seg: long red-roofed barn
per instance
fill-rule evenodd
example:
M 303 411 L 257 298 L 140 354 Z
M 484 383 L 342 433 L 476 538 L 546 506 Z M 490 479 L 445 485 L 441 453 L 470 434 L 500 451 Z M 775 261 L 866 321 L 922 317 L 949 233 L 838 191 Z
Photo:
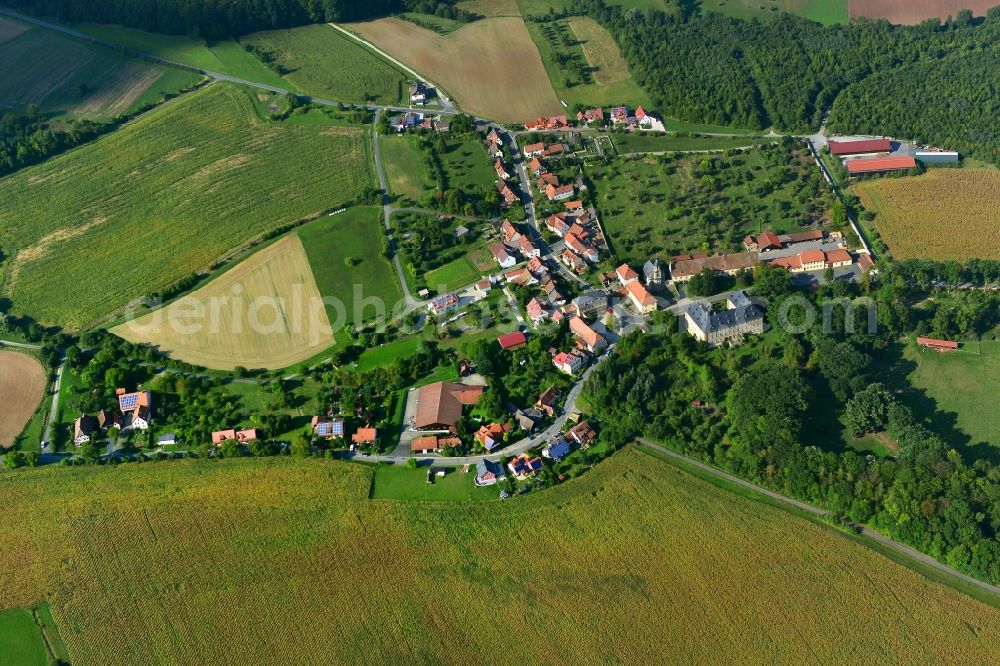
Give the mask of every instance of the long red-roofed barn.
M 831 154 L 840 157 L 852 155 L 870 154 L 877 153 L 889 153 L 892 149 L 891 141 L 887 139 L 870 139 L 866 140 L 830 141 L 829 144 Z
M 897 157 L 892 157 L 848 160 L 846 164 L 849 175 L 858 175 L 883 172 L 905 170 L 916 168 L 916 162 L 914 156 L 901 156 Z
M 483 386 L 471 386 L 459 383 L 445 382 L 437 382 L 419 389 L 417 410 L 415 418 L 415 427 L 419 430 L 450 430 L 455 428 L 461 419 L 463 407 L 477 403 L 483 391 Z

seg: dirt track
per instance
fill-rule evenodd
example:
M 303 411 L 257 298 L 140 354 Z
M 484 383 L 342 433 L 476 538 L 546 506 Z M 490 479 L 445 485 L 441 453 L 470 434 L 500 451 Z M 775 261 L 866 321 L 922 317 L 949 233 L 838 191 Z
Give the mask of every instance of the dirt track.
M 10 446 L 28 423 L 42 399 L 46 381 L 45 371 L 40 363 L 33 357 L 19 352 L 0 350 L 0 427 L 0 446 Z
M 967 8 L 972 10 L 976 16 L 983 16 L 988 9 L 998 4 L 1000 0 L 849 0 L 849 16 L 853 18 L 857 17 L 884 18 L 893 23 L 902 24 L 915 24 L 932 17 L 943 18 L 956 15 L 959 10 Z

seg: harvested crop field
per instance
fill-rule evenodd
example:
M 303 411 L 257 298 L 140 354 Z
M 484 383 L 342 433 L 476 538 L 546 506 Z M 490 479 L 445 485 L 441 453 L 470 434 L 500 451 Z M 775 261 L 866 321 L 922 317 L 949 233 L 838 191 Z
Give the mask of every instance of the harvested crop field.
M 995 663 L 1000 657 L 1000 611 L 930 581 L 826 528 L 712 486 L 644 453 L 626 450 L 569 484 L 508 501 L 436 502 L 368 499 L 373 471 L 365 466 L 287 457 L 34 470 L 8 475 L 0 492 L 8 524 L 0 535 L 0 608 L 19 607 L 45 597 L 74 664 L 179 663 L 473 663 L 500 644 L 510 664 L 662 663 L 766 663 Z M 107 626 L 131 626 L 133 631 L 108 631 Z
M 614 41 L 609 32 L 589 17 L 572 17 L 568 22 L 573 32 L 579 41 L 588 64 L 593 70 L 592 75 L 597 85 L 604 86 L 626 80 L 630 78 L 628 67 L 617 45 Z
M 153 98 L 193 84 L 199 80 L 199 76 L 129 59 L 109 50 L 38 28 L 27 29 L 20 24 L 0 19 L 0 59 L 5 73 L 0 79 L 0 107 L 22 112 L 32 103 L 45 112 L 95 118 L 109 118 L 130 110 L 145 96 L 152 94 Z
M 856 183 L 854 187 L 864 207 L 875 214 L 874 225 L 896 259 L 921 258 L 940 260 L 964 260 L 972 258 L 1000 259 L 1000 235 L 997 230 L 997 211 L 1000 207 L 1000 171 L 968 169 L 933 169 L 917 177 L 872 179 Z
M 399 19 L 389 18 L 344 26 L 441 86 L 468 112 L 504 122 L 524 122 L 540 115 L 550 115 L 565 112 L 552 88 L 538 52 L 522 20 L 516 16 L 476 21 L 444 36 Z
M 197 290 L 158 310 L 114 328 L 112 332 L 129 341 L 149 343 L 179 360 L 207 368 L 230 370 L 238 366 L 269 369 L 284 368 L 311 357 L 333 344 L 332 330 L 304 249 L 298 235 L 290 234 L 246 259 L 236 266 Z
M 43 322 L 78 328 L 122 310 L 132 299 L 161 292 L 267 232 L 338 206 L 374 182 L 367 128 L 336 123 L 302 124 L 264 120 L 257 115 L 251 95 L 235 85 L 220 83 L 168 103 L 111 134 L 68 153 L 0 180 L 0 199 L 9 205 L 0 208 L 0 245 L 7 260 L 3 294 L 11 298 L 14 310 Z
M 10 446 L 25 427 L 35 412 L 42 399 L 47 379 L 44 369 L 38 360 L 26 354 L 12 351 L 0 350 L 0 425 L 0 446 Z
M 987 10 L 998 4 L 999 0 L 849 0 L 849 17 L 883 18 L 897 24 L 917 24 L 929 18 L 941 18 L 954 17 L 961 9 L 971 9 L 975 16 L 985 16 Z

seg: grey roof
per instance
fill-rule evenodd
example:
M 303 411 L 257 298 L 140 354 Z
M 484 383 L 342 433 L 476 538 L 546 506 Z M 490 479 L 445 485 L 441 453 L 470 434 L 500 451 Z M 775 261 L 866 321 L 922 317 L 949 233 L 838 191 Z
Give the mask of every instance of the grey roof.
M 592 290 L 577 297 L 573 302 L 579 307 L 584 308 L 593 307 L 596 303 L 600 303 L 603 307 L 607 305 L 607 295 L 603 292 L 595 290 Z
M 686 310 L 687 314 L 702 331 L 709 333 L 734 327 L 740 324 L 756 320 L 765 316 L 762 308 L 752 303 L 743 292 L 734 292 L 729 295 L 728 301 L 731 307 L 721 312 L 715 312 L 707 305 L 701 302 L 690 305 Z
M 157 441 L 160 442 L 176 440 L 176 433 L 166 433 L 159 436 Z

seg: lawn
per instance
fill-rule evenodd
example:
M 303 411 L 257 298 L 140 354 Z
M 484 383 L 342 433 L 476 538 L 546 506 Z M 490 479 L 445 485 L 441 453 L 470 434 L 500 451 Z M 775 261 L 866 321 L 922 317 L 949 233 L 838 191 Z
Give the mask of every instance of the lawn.
M 503 122 L 524 122 L 541 115 L 552 115 L 564 111 L 552 88 L 537 49 L 520 17 L 503 17 L 478 20 L 444 36 L 397 18 L 388 18 L 345 26 L 438 85 L 469 113 Z
M 570 106 L 577 105 L 596 106 L 626 103 L 633 107 L 638 106 L 652 107 L 651 98 L 631 77 L 626 63 L 610 34 L 592 19 L 583 16 L 563 20 L 542 22 L 526 22 L 528 31 L 537 46 L 550 81 L 560 100 Z
M 446 468 L 446 474 L 443 478 L 435 477 L 433 483 L 427 483 L 427 470 L 431 465 L 425 463 L 416 469 L 410 469 L 403 465 L 378 465 L 374 471 L 371 495 L 372 499 L 381 500 L 490 500 L 497 499 L 499 492 L 497 487 L 477 487 L 474 482 L 476 473 L 473 465 L 466 472 L 461 468 Z
M 610 134 L 617 150 L 621 154 L 651 152 L 687 151 L 721 151 L 736 148 L 743 148 L 766 143 L 773 143 L 777 140 L 755 137 L 681 137 L 669 134 L 654 134 L 634 132 L 623 132 Z
M 246 90 L 221 82 L 164 105 L 110 135 L 0 181 L 0 198 L 9 204 L 0 209 L 0 243 L 7 258 L 3 294 L 11 298 L 15 310 L 45 322 L 75 328 L 107 318 L 137 297 L 158 293 L 197 271 L 205 271 L 226 255 L 233 256 L 254 239 L 283 226 L 337 207 L 374 183 L 368 128 L 331 122 L 326 125 L 297 125 L 260 119 Z
M 383 255 L 385 244 L 380 208 L 358 207 L 336 215 L 324 217 L 302 228 L 299 233 L 308 256 L 319 292 L 326 301 L 326 308 L 335 332 L 345 323 L 357 323 L 386 315 L 401 305 L 402 291 L 392 265 Z
M 416 336 L 409 336 L 375 347 L 367 348 L 350 368 L 361 373 L 368 372 L 376 368 L 387 366 L 397 359 L 407 358 L 414 355 L 419 351 L 421 343 L 420 338 Z
M 689 251 L 739 251 L 746 234 L 768 229 L 781 233 L 827 222 L 832 195 L 806 148 L 776 144 L 732 154 L 673 156 L 617 159 L 610 162 L 589 164 L 585 174 L 591 183 L 596 205 L 613 250 L 619 259 L 641 263 L 655 254 L 663 257 Z
M 247 80 L 279 87 L 288 87 L 288 83 L 234 40 L 220 40 L 209 44 L 205 40 L 176 35 L 152 33 L 120 26 L 85 23 L 74 25 L 74 29 L 101 39 L 119 44 L 135 51 L 144 52 L 193 67 L 216 72 Z
M 424 283 L 430 289 L 438 293 L 445 293 L 472 284 L 493 268 L 492 256 L 482 246 L 471 251 L 465 255 L 426 273 L 424 277 Z
M 929 169 L 921 176 L 896 178 L 874 178 L 856 182 L 853 187 L 865 208 L 875 214 L 875 227 L 896 259 L 919 258 L 939 260 L 966 260 L 971 258 L 1000 259 L 1000 236 L 997 232 L 997 211 L 1000 206 L 1000 170 L 948 169 Z
M 378 141 L 390 193 L 417 202 L 424 192 L 434 187 L 434 181 L 424 161 L 426 156 L 419 146 L 420 137 L 413 135 L 384 136 Z
M 472 502 L 370 501 L 374 470 L 357 464 L 288 458 L 176 461 L 119 467 L 53 468 L 6 474 L 0 493 L 8 517 L 0 539 L 0 582 L 5 610 L 48 599 L 73 663 L 226 663 L 237 645 L 245 663 L 424 663 L 447 654 L 449 662 L 469 663 L 510 635 L 503 651 L 511 663 L 651 663 L 663 660 L 665 645 L 676 662 L 866 663 L 892 658 L 903 663 L 992 663 L 1000 659 L 1000 611 L 931 581 L 836 532 L 757 501 L 721 489 L 642 452 L 627 449 L 563 486 L 504 501 Z M 143 637 L 106 628 L 137 623 Z
M 744 19 L 774 17 L 782 10 L 824 24 L 846 23 L 848 19 L 848 0 L 703 0 L 701 7 L 703 11 L 713 11 Z
M 447 148 L 443 153 L 438 153 L 446 177 L 448 189 L 467 189 L 478 186 L 488 188 L 492 187 L 497 179 L 496 172 L 483 144 L 475 138 L 462 139 L 458 138 L 447 138 L 446 142 Z
M 7 19 L 0 19 L 0 33 L 6 32 L 9 39 L 0 38 L 0 62 L 4 63 L 5 74 L 0 79 L 0 108 L 24 113 L 29 105 L 35 104 L 42 113 L 54 116 L 62 115 L 102 120 L 132 111 L 145 103 L 159 101 L 164 94 L 172 93 L 195 84 L 201 76 L 127 58 L 116 52 L 40 28 L 30 28 L 21 32 L 12 32 L 12 27 L 19 31 L 23 26 Z
M 248 45 L 261 58 L 270 62 L 301 91 L 314 95 L 346 102 L 372 102 L 380 104 L 398 104 L 402 98 L 407 77 L 403 72 L 375 53 L 327 24 L 256 33 L 240 38 L 242 43 Z
M 50 662 L 44 638 L 32 615 L 32 610 L 24 608 L 17 608 L 0 612 L 0 653 L 5 663 L 21 666 L 47 666 Z

